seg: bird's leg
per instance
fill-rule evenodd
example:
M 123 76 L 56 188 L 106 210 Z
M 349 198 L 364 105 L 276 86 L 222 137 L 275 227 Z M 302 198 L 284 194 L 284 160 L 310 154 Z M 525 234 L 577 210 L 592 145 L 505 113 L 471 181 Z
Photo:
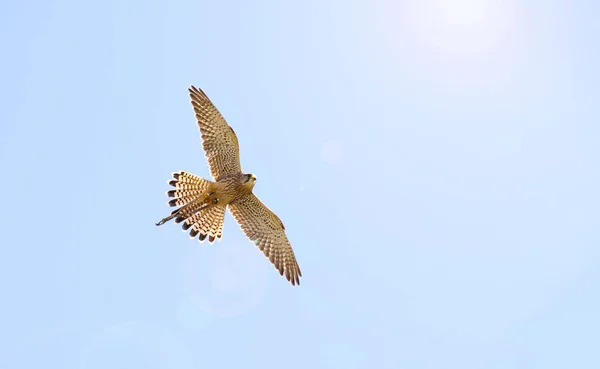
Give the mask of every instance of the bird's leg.
M 207 193 L 203 196 L 205 197 L 204 202 L 206 204 L 211 204 L 215 205 L 221 200 L 217 197 L 212 197 L 215 195 L 215 191 L 212 191 Z
M 199 206 L 199 208 L 193 211 L 195 213 L 217 204 L 221 201 L 219 198 L 215 196 L 218 193 L 214 190 L 207 190 L 200 198 L 187 204 L 176 210 L 171 213 L 168 217 L 164 218 L 155 225 L 159 226 L 178 216 L 181 212 L 190 207 Z
M 174 211 L 167 217 L 163 219 L 154 225 L 158 226 L 164 224 L 170 220 L 176 217 L 179 213 L 183 211 L 183 210 L 198 204 L 197 202 L 190 202 L 189 204 L 185 205 L 178 209 Z M 202 204 L 198 209 L 193 212 L 196 212 L 201 211 L 209 206 L 207 202 L 205 200 L 205 204 Z
M 171 215 L 167 217 L 162 219 L 162 220 L 157 223 L 155 223 L 156 226 L 160 226 L 160 225 L 164 224 L 175 217 L 178 213 L 178 211 L 176 211 L 171 214 Z

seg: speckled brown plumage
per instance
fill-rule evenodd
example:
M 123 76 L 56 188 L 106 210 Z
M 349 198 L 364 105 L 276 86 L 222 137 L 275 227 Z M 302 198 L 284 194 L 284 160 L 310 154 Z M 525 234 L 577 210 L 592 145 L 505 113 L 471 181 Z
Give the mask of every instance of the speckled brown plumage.
M 189 90 L 192 104 L 196 117 L 202 139 L 202 145 L 206 155 L 212 176 L 217 182 L 224 175 L 235 173 L 241 173 L 241 168 L 239 154 L 239 145 L 237 137 L 235 133 L 222 116 L 203 91 L 191 86 Z
M 176 189 L 166 192 L 171 199 L 168 205 L 179 208 L 155 225 L 161 225 L 172 219 L 177 223 L 183 223 L 182 228 L 189 233 L 191 238 L 197 237 L 201 242 L 207 239 L 211 243 L 222 237 L 225 210 L 228 206 L 234 218 L 240 225 L 245 234 L 263 253 L 283 276 L 294 285 L 300 284 L 301 272 L 290 243 L 285 233 L 285 229 L 280 219 L 252 193 L 257 178 L 251 174 L 244 174 L 241 169 L 238 140 L 236 134 L 203 91 L 191 85 L 189 92 L 202 140 L 202 144 L 214 182 L 199 177 L 184 171 L 173 173 L 174 179 L 168 183 Z
M 285 233 L 285 229 L 283 224 L 279 218 L 252 193 L 231 202 L 229 208 L 233 216 L 240 225 L 246 235 L 264 254 L 278 270 L 281 275 L 285 275 L 288 281 L 299 284 L 299 279 L 302 275 L 289 241 Z

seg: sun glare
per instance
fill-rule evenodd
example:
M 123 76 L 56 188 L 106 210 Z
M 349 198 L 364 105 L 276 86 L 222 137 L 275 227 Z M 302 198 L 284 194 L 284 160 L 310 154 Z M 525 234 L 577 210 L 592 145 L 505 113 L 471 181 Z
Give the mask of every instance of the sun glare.
M 511 2 L 496 0 L 418 0 L 409 1 L 408 18 L 418 36 L 429 46 L 441 51 L 456 52 L 481 52 L 492 51 L 500 45 L 507 37 L 510 31 L 511 15 Z
M 486 23 L 489 23 L 492 11 L 489 1 L 481 0 L 437 0 L 432 9 L 437 12 L 440 20 L 448 26 L 453 27 L 460 27 L 469 28 L 484 27 Z
M 377 39 L 385 56 L 382 66 L 389 62 L 389 72 L 408 73 L 414 78 L 419 78 L 437 91 L 450 91 L 455 95 L 462 93 L 477 93 L 482 99 L 504 89 L 506 85 L 517 79 L 524 61 L 528 54 L 528 35 L 519 3 L 515 0 L 406 0 L 402 2 L 391 0 L 374 0 L 372 7 L 375 28 L 378 32 Z

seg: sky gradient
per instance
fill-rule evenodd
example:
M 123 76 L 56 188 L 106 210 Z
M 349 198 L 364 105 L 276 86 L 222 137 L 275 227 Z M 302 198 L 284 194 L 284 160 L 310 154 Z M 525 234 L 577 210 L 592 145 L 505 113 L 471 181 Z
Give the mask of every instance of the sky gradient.
M 4 210 L 0 214 L 0 289 L 4 295 L 0 310 L 0 368 L 144 368 L 320 368 L 543 369 L 600 367 L 600 247 L 600 168 L 600 70 L 600 5 L 591 1 L 410 0 L 340 1 L 107 1 L 70 2 L 0 2 L 0 37 L 4 52 L 1 60 L 0 159 Z M 239 136 L 243 170 L 257 175 L 255 193 L 283 220 L 303 274 L 300 287 L 292 287 L 245 236 L 227 213 L 222 240 L 212 245 L 191 240 L 176 224 L 153 225 L 170 212 L 165 193 L 171 173 L 182 169 L 210 179 L 187 90 L 191 84 L 204 90 Z

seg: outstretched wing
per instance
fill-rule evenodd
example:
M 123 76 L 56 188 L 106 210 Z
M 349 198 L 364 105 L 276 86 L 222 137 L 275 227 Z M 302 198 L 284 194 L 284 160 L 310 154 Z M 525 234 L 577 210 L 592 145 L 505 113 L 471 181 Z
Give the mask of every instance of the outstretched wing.
M 238 140 L 234 131 L 227 123 L 218 110 L 212 103 L 205 93 L 201 89 L 191 86 L 188 90 L 190 94 L 191 100 L 203 142 L 202 143 L 210 169 L 212 175 L 216 181 L 221 177 L 228 174 L 241 172 Z
M 293 251 L 288 239 L 285 233 L 283 224 L 279 218 L 269 209 L 253 194 L 250 194 L 230 203 L 229 208 L 233 216 L 240 225 L 243 231 L 249 239 L 255 243 L 264 254 L 278 270 L 282 276 L 285 274 L 286 279 L 295 285 L 300 283 L 301 272 Z

